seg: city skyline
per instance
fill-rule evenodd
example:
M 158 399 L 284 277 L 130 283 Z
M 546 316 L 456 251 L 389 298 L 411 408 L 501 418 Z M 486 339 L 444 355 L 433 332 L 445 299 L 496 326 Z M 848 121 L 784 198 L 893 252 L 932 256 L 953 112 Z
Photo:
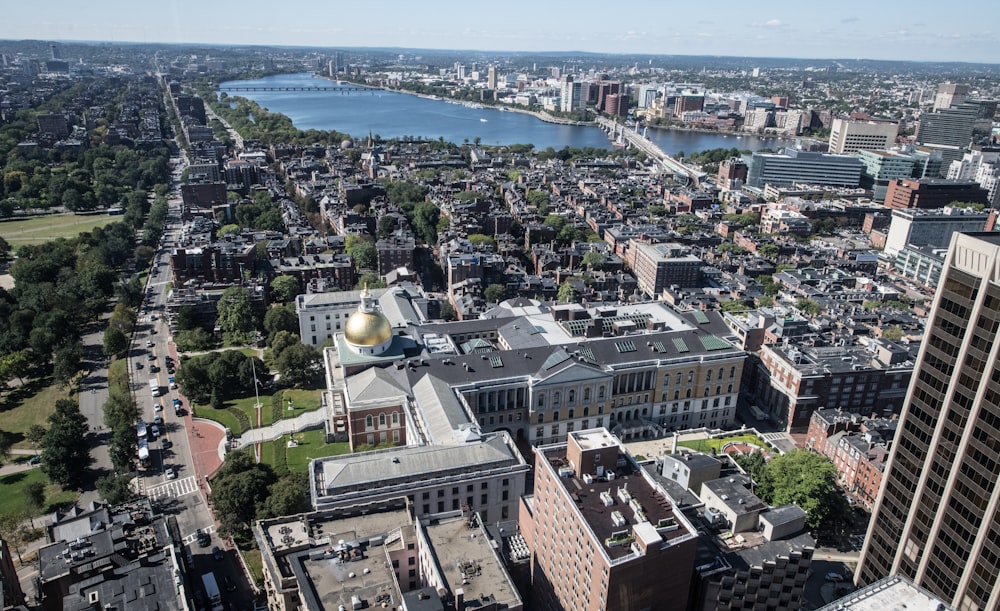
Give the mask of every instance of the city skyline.
M 41 39 L 95 41 L 344 47 L 383 47 L 508 52 L 585 52 L 627 54 L 864 59 L 998 63 L 999 33 L 983 25 L 976 17 L 990 14 L 991 5 L 982 0 L 963 3 L 963 11 L 939 11 L 923 0 L 907 3 L 907 13 L 900 15 L 896 5 L 849 0 L 840 3 L 835 13 L 820 7 L 781 0 L 751 12 L 734 3 L 706 12 L 698 5 L 668 5 L 642 1 L 633 5 L 628 15 L 607 15 L 603 4 L 587 1 L 566 7 L 512 0 L 496 12 L 469 13 L 467 5 L 453 0 L 437 0 L 419 5 L 399 2 L 383 3 L 374 20 L 367 5 L 336 5 L 309 0 L 296 4 L 296 11 L 274 11 L 272 6 L 256 0 L 234 3 L 200 3 L 178 0 L 155 6 L 113 0 L 94 6 L 59 0 L 42 13 L 35 4 L 20 3 L 8 7 L 0 31 L 0 39 Z

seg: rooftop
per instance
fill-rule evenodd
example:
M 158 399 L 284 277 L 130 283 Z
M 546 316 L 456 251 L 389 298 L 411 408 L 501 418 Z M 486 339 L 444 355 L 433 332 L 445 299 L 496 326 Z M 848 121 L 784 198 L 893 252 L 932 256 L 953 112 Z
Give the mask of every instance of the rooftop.
M 424 528 L 435 554 L 447 590 L 453 594 L 460 589 L 464 591 L 465 608 L 476 608 L 494 603 L 501 609 L 520 605 L 520 597 L 501 564 L 490 539 L 482 528 L 470 527 L 469 520 L 459 516 L 430 521 Z
M 520 466 L 527 467 L 520 455 L 500 433 L 486 436 L 484 441 L 458 445 L 399 448 L 323 458 L 314 462 L 314 475 L 317 480 L 317 492 L 318 496 L 343 495 L 350 493 L 375 494 L 382 489 L 387 490 L 394 487 L 412 488 L 414 484 L 452 475 Z
M 906 610 L 949 611 L 954 609 L 902 576 L 890 576 L 862 588 L 819 609 L 818 611 L 901 611 Z
M 576 477 L 571 470 L 559 471 L 568 466 L 565 444 L 540 448 L 538 456 L 545 459 L 560 476 L 558 480 L 575 503 L 578 510 L 612 561 L 630 556 L 634 553 L 628 544 L 608 545 L 608 541 L 614 538 L 621 539 L 638 530 L 641 536 L 656 536 L 666 544 L 691 536 L 685 520 L 681 519 L 679 510 L 675 513 L 673 503 L 666 494 L 654 488 L 622 451 L 618 455 L 619 459 L 613 471 L 614 477 Z M 636 506 L 640 509 L 645 521 L 637 520 Z

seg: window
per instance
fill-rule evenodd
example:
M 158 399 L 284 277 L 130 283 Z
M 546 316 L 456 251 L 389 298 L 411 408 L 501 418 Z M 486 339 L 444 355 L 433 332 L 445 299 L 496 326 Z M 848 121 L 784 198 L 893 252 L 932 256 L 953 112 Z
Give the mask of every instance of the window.
M 437 497 L 439 498 L 443 498 L 444 496 L 444 490 L 442 489 L 438 489 L 437 492 Z
M 380 413 L 379 416 L 379 426 L 382 427 L 386 426 L 386 417 L 384 413 Z
M 393 412 L 391 418 L 391 419 L 393 426 L 398 426 L 399 424 L 399 416 L 398 412 Z
M 488 482 L 482 482 L 481 485 L 481 490 L 488 490 L 489 484 Z
M 560 402 L 560 393 L 559 391 L 555 391 L 553 395 L 553 406 L 558 406 Z
M 395 443 L 399 443 L 400 439 L 400 435 L 399 430 L 393 430 L 392 432 L 393 442 Z
M 379 435 L 380 443 L 383 443 L 387 441 L 387 434 L 385 431 L 381 431 Z
M 372 415 L 367 415 L 365 420 L 365 424 L 367 429 L 373 428 L 374 424 L 374 421 Z
M 585 387 L 583 393 L 583 400 L 585 401 L 590 400 L 591 393 L 590 390 L 592 390 L 588 387 Z
M 466 492 L 473 492 L 474 489 L 474 485 L 472 484 L 468 484 L 466 488 Z
M 600 386 L 599 388 L 598 386 L 598 398 L 600 399 L 604 399 L 605 397 L 605 388 L 604 386 Z
M 554 410 L 552 417 L 552 421 L 557 421 L 560 419 L 560 415 L 558 410 L 556 410 L 555 412 Z
M 415 564 L 415 557 L 411 556 L 408 559 L 408 565 L 410 566 L 414 566 Z
M 482 494 L 481 497 L 481 505 L 485 507 L 488 503 L 488 494 Z
M 540 394 L 538 398 L 537 405 L 540 408 L 544 407 L 545 403 L 544 397 L 545 396 Z

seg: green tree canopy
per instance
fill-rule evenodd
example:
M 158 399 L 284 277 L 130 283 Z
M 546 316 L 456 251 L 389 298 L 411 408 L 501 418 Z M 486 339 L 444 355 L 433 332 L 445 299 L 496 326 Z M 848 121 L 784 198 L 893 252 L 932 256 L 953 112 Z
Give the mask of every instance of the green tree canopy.
M 566 281 L 561 284 L 557 293 L 557 301 L 565 303 L 578 303 L 580 298 L 580 297 L 576 289 L 570 282 Z
M 818 528 L 840 519 L 849 514 L 850 508 L 845 498 L 836 486 L 837 470 L 833 463 L 823 455 L 800 449 L 796 449 L 768 461 L 764 477 L 757 490 L 762 499 L 774 505 L 796 504 L 807 512 L 807 524 L 812 528 Z
M 117 327 L 109 324 L 104 333 L 103 344 L 103 351 L 106 356 L 116 356 L 122 354 L 128 348 L 129 340 L 125 333 Z
M 605 254 L 598 251 L 588 251 L 583 257 L 582 261 L 583 265 L 589 268 L 589 269 L 597 271 L 602 270 L 607 261 L 607 258 Z
M 483 290 L 483 297 L 487 303 L 498 303 L 506 298 L 507 290 L 503 285 L 497 284 L 490 284 Z
M 286 331 L 292 333 L 297 333 L 299 329 L 298 320 L 297 316 L 292 308 L 293 304 L 289 303 L 287 306 L 269 308 L 265 314 L 263 323 L 264 331 L 268 339 L 269 344 L 277 332 L 282 331 Z
M 314 348 L 298 342 L 283 349 L 275 358 L 275 368 L 281 376 L 281 382 L 290 386 L 303 386 L 315 381 L 319 378 L 322 371 L 322 357 L 320 352 Z
M 822 306 L 817 302 L 811 299 L 804 297 L 799 297 L 795 303 L 795 307 L 808 316 L 814 316 L 818 314 L 822 311 Z
M 300 287 L 298 279 L 294 276 L 286 275 L 281 275 L 274 278 L 271 283 L 272 294 L 275 300 L 284 303 L 294 301 L 297 296 L 300 292 Z
M 42 444 L 42 470 L 55 482 L 65 486 L 74 486 L 80 484 L 90 463 L 89 449 L 86 438 L 87 428 L 86 419 L 82 414 L 76 401 L 68 399 L 58 399 L 55 404 L 55 411 L 49 418 L 49 426 Z
M 251 343 L 254 338 L 257 325 L 256 315 L 253 308 L 251 295 L 247 289 L 240 287 L 228 287 L 223 293 L 217 305 L 217 323 L 227 344 L 236 345 L 243 345 Z

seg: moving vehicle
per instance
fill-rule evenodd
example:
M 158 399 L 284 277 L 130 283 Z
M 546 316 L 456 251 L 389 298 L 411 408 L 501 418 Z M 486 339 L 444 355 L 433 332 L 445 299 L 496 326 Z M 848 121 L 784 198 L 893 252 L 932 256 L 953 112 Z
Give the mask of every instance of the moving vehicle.
M 156 398 L 160 396 L 160 389 L 159 384 L 157 378 L 154 377 L 149 379 L 149 385 L 152 397 Z
M 222 611 L 224 608 L 222 602 L 221 594 L 213 572 L 209 572 L 202 575 L 202 581 L 206 594 L 208 603 L 211 607 L 212 611 Z

